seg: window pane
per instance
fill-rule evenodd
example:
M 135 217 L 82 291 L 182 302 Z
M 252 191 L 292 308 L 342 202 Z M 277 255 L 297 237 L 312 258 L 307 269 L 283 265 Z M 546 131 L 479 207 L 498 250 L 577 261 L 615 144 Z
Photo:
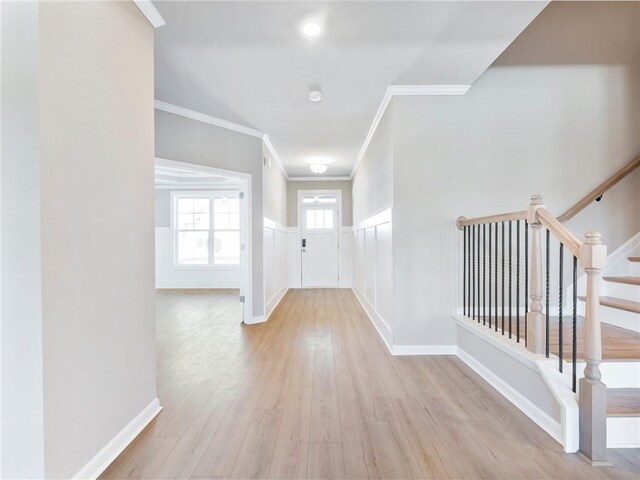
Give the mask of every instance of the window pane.
M 215 213 L 214 216 L 214 229 L 218 230 L 221 229 L 230 229 L 230 218 L 229 220 L 230 215 L 227 213 Z
M 178 264 L 209 264 L 209 232 L 178 232 Z
M 194 199 L 194 212 L 197 213 L 204 214 L 208 215 L 209 211 L 209 204 L 210 200 L 206 198 L 196 198 L 198 199 Z
M 194 229 L 199 230 L 208 230 L 209 228 L 209 214 L 207 213 L 205 214 L 196 214 L 192 217 L 194 217 Z
M 179 198 L 178 201 L 178 212 L 181 213 L 192 213 L 193 211 L 193 204 L 194 202 L 192 198 Z
M 323 211 L 321 210 L 317 210 L 315 211 L 316 217 L 316 228 L 319 229 L 323 229 L 324 227 L 324 220 Z
M 190 230 L 194 229 L 194 217 L 192 213 L 180 213 L 178 216 L 178 227 L 177 225 L 178 230 Z
M 233 213 L 239 213 L 239 199 L 229 199 L 230 212 Z
M 309 229 L 315 229 L 316 227 L 315 215 L 315 211 L 313 210 L 308 209 L 306 212 L 306 228 Z
M 237 213 L 233 213 L 231 214 L 230 215 L 230 228 L 233 229 L 238 229 L 240 228 L 239 223 L 239 214 Z
M 325 210 L 324 213 L 324 228 L 327 229 L 333 229 L 333 219 L 334 215 L 332 210 Z
M 334 196 L 322 196 L 318 197 L 318 203 L 328 204 L 332 204 L 337 202 L 337 198 Z
M 239 232 L 215 232 L 214 233 L 214 264 L 239 264 L 240 260 L 240 237 Z
M 230 204 L 229 200 L 220 198 L 216 198 L 215 200 L 214 198 L 214 212 L 217 213 L 228 213 L 230 208 Z

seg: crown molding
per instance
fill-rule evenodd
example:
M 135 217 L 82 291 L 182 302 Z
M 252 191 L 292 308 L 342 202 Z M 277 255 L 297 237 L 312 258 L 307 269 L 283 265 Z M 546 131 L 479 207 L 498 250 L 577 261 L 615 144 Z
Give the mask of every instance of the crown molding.
M 356 162 L 349 176 L 323 177 L 289 177 L 285 167 L 266 133 L 259 130 L 172 104 L 155 99 L 155 109 L 178 115 L 239 133 L 262 139 L 264 145 L 270 153 L 286 179 L 292 181 L 347 181 L 352 179 L 360 163 L 391 100 L 395 96 L 432 96 L 465 95 L 469 89 L 471 85 L 390 85 L 387 89 L 358 155 Z M 142 1 L 143 5 L 149 4 L 154 8 L 150 1 Z
M 154 103 L 155 109 L 178 115 L 239 133 L 262 139 L 264 144 L 274 159 L 276 163 L 287 180 L 290 178 L 280 158 L 272 144 L 268 136 L 265 132 L 229 121 L 166 102 L 155 99 Z
M 290 178 L 287 172 L 285 167 L 276 151 L 271 142 L 267 134 L 264 134 L 263 138 L 263 142 L 265 146 L 272 156 L 283 174 L 288 181 Z
M 190 109 L 165 102 L 156 99 L 154 105 L 155 105 L 155 109 L 182 116 L 198 121 L 243 134 L 259 138 L 263 138 L 266 134 L 259 130 L 222 119 L 198 112 Z
M 134 0 L 135 4 L 155 29 L 165 25 L 166 23 L 164 19 L 153 4 L 151 0 Z
M 395 96 L 435 96 L 462 95 L 466 94 L 471 85 L 390 85 L 387 89 L 375 116 L 362 146 L 357 157 L 356 162 L 349 176 L 352 179 L 364 155 L 391 100 Z
M 315 181 L 350 181 L 352 177 L 346 176 L 306 176 L 302 177 L 290 177 L 289 180 L 292 181 L 310 181 L 308 182 Z

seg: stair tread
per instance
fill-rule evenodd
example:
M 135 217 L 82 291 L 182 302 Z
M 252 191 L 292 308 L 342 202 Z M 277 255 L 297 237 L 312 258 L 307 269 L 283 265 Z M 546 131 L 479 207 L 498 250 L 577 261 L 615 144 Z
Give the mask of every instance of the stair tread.
M 600 296 L 600 303 L 601 305 L 627 311 L 634 313 L 640 313 L 640 302 L 624 299 L 612 297 L 604 296 Z M 578 296 L 581 301 L 585 301 L 586 297 L 582 296 Z
M 607 416 L 640 416 L 640 388 L 607 388 Z
M 632 262 L 640 262 L 640 256 L 632 256 L 628 257 L 628 260 Z
M 610 282 L 621 283 L 633 285 L 640 285 L 640 277 L 630 276 L 604 276 L 603 279 Z

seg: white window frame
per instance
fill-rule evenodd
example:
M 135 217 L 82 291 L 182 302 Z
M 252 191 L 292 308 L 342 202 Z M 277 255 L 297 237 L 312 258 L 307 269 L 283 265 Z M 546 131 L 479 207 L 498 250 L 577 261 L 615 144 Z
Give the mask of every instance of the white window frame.
M 237 270 L 241 266 L 241 261 L 239 256 L 239 263 L 233 264 L 216 264 L 214 254 L 214 236 L 216 231 L 238 231 L 240 238 L 240 242 L 242 245 L 242 225 L 237 229 L 216 229 L 214 221 L 214 200 L 222 198 L 239 198 L 239 191 L 203 191 L 191 190 L 189 191 L 170 191 L 170 224 L 173 235 L 173 265 L 176 270 Z M 180 230 L 178 230 L 176 222 L 178 213 L 177 208 L 178 198 L 206 198 L 210 201 L 209 214 L 209 262 L 205 264 L 181 264 L 178 260 L 178 239 Z M 240 224 L 242 221 L 242 213 L 239 212 Z M 204 230 L 191 230 L 194 231 L 206 231 Z

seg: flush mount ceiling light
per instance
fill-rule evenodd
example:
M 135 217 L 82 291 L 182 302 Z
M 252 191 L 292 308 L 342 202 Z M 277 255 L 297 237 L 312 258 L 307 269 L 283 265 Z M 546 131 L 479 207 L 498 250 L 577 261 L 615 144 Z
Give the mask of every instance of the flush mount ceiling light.
M 311 172 L 315 174 L 321 174 L 326 172 L 328 168 L 329 167 L 325 164 L 311 164 L 309 168 L 310 168 Z
M 318 90 L 311 90 L 309 93 L 308 97 L 310 101 L 316 103 L 321 101 L 322 99 L 322 92 Z
M 321 164 L 326 165 L 334 162 L 334 158 L 326 156 L 311 156 L 306 159 L 305 162 L 309 164 Z
M 315 38 L 319 36 L 323 33 L 323 26 L 318 22 L 314 20 L 307 20 L 302 22 L 301 27 L 301 31 L 304 36 L 311 38 Z

